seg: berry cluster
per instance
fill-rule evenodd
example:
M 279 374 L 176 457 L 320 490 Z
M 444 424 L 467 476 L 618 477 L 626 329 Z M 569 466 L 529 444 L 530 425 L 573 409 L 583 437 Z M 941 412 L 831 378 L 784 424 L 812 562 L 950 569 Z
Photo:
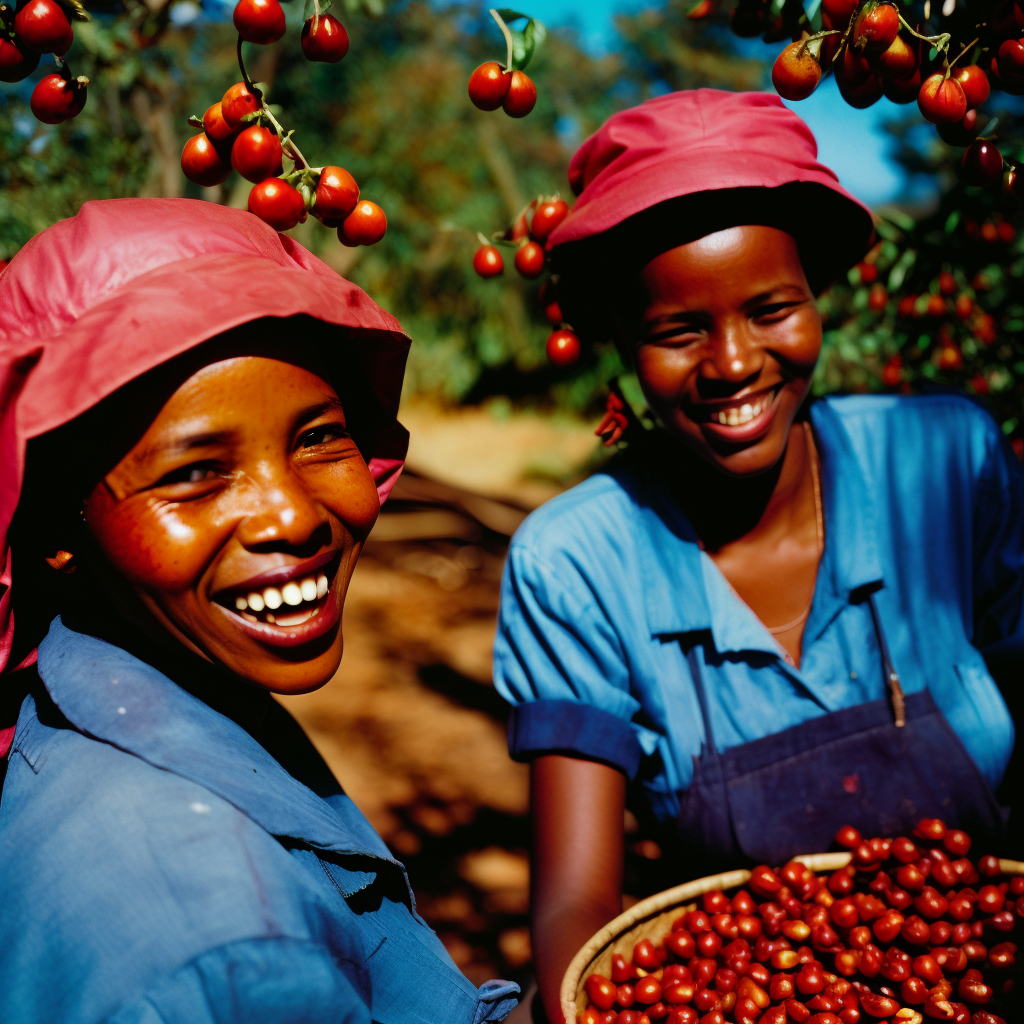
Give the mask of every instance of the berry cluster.
M 863 840 L 857 830 L 846 826 L 836 836 L 837 844 L 852 851 L 850 864 L 823 878 L 796 859 L 776 870 L 764 865 L 753 868 L 747 887 L 730 896 L 719 890 L 703 894 L 701 905 L 682 914 L 659 945 L 644 937 L 633 946 L 631 962 L 620 953 L 612 956 L 609 976 L 591 974 L 583 985 L 589 1001 L 577 1024 L 788 1024 L 923 1024 L 924 1018 L 964 1024 L 1006 1024 L 994 1011 L 1013 990 L 1018 947 L 1009 939 L 1024 911 L 1024 876 L 1004 877 L 998 857 L 969 860 L 970 836 L 935 819 L 923 819 L 910 837 Z
M 468 91 L 471 100 L 480 110 L 493 111 L 500 107 L 511 117 L 520 118 L 529 114 L 536 104 L 537 92 L 535 84 L 525 73 L 525 69 L 546 33 L 544 26 L 540 22 L 516 11 L 491 9 L 490 13 L 503 33 L 507 46 L 506 63 L 502 65 L 494 61 L 486 62 L 475 69 L 469 80 Z M 526 27 L 521 31 L 511 29 L 506 22 L 526 19 Z
M 88 20 L 82 5 L 75 0 L 66 0 L 67 6 L 56 0 L 20 0 L 15 9 L 0 3 L 0 20 L 2 24 L 0 35 L 0 81 L 9 82 L 21 81 L 35 71 L 43 54 L 52 54 L 59 71 L 44 76 L 36 85 L 31 95 L 30 106 L 35 118 L 46 124 L 57 124 L 76 117 L 86 104 L 88 79 L 73 76 L 64 57 L 74 40 L 72 19 Z
M 233 18 L 238 35 L 238 61 L 244 80 L 231 86 L 219 101 L 208 108 L 202 119 L 192 118 L 189 123 L 204 130 L 186 142 L 181 159 L 183 173 L 191 181 L 206 188 L 222 183 L 233 170 L 254 184 L 248 198 L 248 209 L 278 231 L 286 231 L 305 220 L 309 211 L 326 226 L 337 229 L 340 241 L 347 246 L 373 245 L 385 235 L 387 224 L 383 210 L 373 202 L 360 198 L 359 187 L 350 173 L 339 166 L 313 167 L 267 105 L 262 90 L 250 81 L 242 57 L 242 41 L 266 45 L 281 39 L 287 26 L 279 0 L 238 0 Z M 349 38 L 342 24 L 325 10 L 329 3 L 314 1 L 314 14 L 304 22 L 300 45 L 310 61 L 335 63 L 348 53 Z M 284 174 L 283 159 L 291 161 L 292 169 Z
M 822 0 L 819 16 L 821 27 L 817 32 L 805 16 L 789 27 L 783 20 L 766 29 L 766 40 L 791 27 L 794 40 L 781 51 L 771 73 L 778 94 L 790 100 L 804 99 L 814 91 L 825 72 L 832 71 L 845 102 L 857 108 L 869 107 L 884 95 L 897 104 L 916 102 L 923 116 L 938 127 L 945 142 L 971 147 L 962 164 L 962 180 L 973 185 L 989 185 L 1000 179 L 1004 161 L 993 140 L 978 138 L 986 120 L 977 113 L 994 86 L 1010 94 L 1024 94 L 1024 10 L 1018 0 L 998 0 L 992 13 L 979 11 L 980 4 L 963 5 L 974 10 L 973 17 L 964 12 L 949 30 L 928 34 L 906 20 L 914 16 L 910 8 L 903 11 L 887 0 Z M 733 29 L 740 35 L 760 34 L 768 15 L 758 0 L 743 0 L 733 14 Z M 931 2 L 924 3 L 924 21 L 931 16 Z M 956 56 L 949 55 L 956 37 Z
M 543 274 L 547 263 L 544 245 L 552 231 L 563 221 L 569 211 L 567 203 L 558 195 L 535 198 L 517 215 L 510 227 L 493 237 L 500 245 L 515 248 L 514 265 L 521 276 L 529 280 L 537 279 Z M 546 353 L 552 365 L 563 367 L 575 363 L 581 355 L 580 338 L 564 321 L 557 295 L 557 277 L 553 276 L 542 284 L 537 298 L 547 320 L 555 329 L 547 338 Z M 477 234 L 481 244 L 474 255 L 473 268 L 480 277 L 489 278 L 501 275 L 505 269 L 501 249 L 482 234 Z

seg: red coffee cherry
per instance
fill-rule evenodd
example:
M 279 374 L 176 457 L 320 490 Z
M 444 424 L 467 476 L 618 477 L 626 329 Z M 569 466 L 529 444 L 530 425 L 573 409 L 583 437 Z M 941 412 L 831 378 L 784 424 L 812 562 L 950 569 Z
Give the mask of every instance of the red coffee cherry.
M 858 830 L 850 826 L 843 826 L 839 830 L 834 838 L 834 842 L 838 845 L 848 849 L 853 849 L 858 846 L 861 841 L 861 836 Z
M 382 209 L 376 204 L 370 201 L 361 199 L 337 229 L 339 240 L 348 247 L 377 244 L 384 236 L 387 228 L 386 217 Z
M 203 187 L 211 187 L 224 181 L 231 174 L 231 166 L 221 155 L 213 143 L 205 133 L 200 133 L 187 141 L 183 150 L 181 160 L 182 171 L 188 180 Z
M 487 111 L 495 110 L 501 105 L 511 86 L 512 74 L 496 62 L 491 61 L 480 65 L 471 75 L 468 88 L 470 99 L 479 109 Z
M 36 85 L 30 97 L 30 107 L 34 116 L 40 121 L 47 124 L 58 124 L 75 117 L 81 112 L 85 105 L 87 97 L 87 79 L 81 78 L 70 80 L 55 72 L 42 78 Z
M 530 238 L 542 244 L 554 229 L 563 221 L 568 212 L 568 205 L 558 197 L 544 202 L 539 205 L 534 213 L 530 226 Z
M 225 142 L 235 134 L 234 130 L 228 125 L 223 116 L 220 101 L 208 107 L 203 117 L 204 130 L 208 138 L 215 144 Z
M 484 279 L 502 275 L 504 267 L 503 257 L 499 249 L 491 244 L 479 247 L 474 256 L 473 266 L 476 273 Z
M 509 117 L 520 118 L 529 114 L 534 107 L 537 99 L 537 92 L 536 87 L 530 78 L 522 71 L 514 70 L 511 76 L 511 81 L 501 103 L 502 108 Z
M 967 65 L 955 72 L 955 76 L 964 91 L 968 107 L 974 109 L 981 106 L 987 99 L 990 93 L 990 85 L 988 77 L 983 69 L 977 65 Z M 960 853 L 966 855 L 966 849 Z
M 16 35 L 13 40 L 7 39 L 0 39 L 0 81 L 11 83 L 20 81 L 27 77 L 38 67 L 40 56 L 24 44 Z
M 636 977 L 636 972 L 631 963 L 625 960 L 623 954 L 613 954 L 611 964 L 611 980 L 618 985 L 631 980 Z
M 937 72 L 923 82 L 918 97 L 918 107 L 924 117 L 934 124 L 959 122 L 963 119 L 967 110 L 966 98 L 959 82 L 953 78 L 945 78 L 942 72 Z M 940 840 L 942 836 L 935 836 L 935 840 Z M 946 827 L 942 824 L 943 836 Z
M 355 180 L 348 171 L 338 166 L 328 165 L 323 168 L 318 181 L 313 212 L 327 227 L 338 227 L 341 223 L 354 209 L 359 199 L 359 189 Z
M 821 65 L 803 41 L 797 41 L 789 44 L 780 52 L 773 66 L 771 75 L 773 84 L 779 95 L 792 101 L 805 99 L 815 90 L 821 79 Z
M 549 360 L 555 366 L 567 366 L 576 362 L 580 358 L 581 346 L 579 338 L 574 331 L 567 329 L 562 329 L 551 332 L 546 343 L 546 353 Z M 701 934 L 711 936 L 721 942 L 718 936 L 712 932 L 706 932 Z
M 903 80 L 915 74 L 919 63 L 916 45 L 911 45 L 902 35 L 897 35 L 887 49 L 877 55 L 869 55 L 868 59 L 872 68 L 878 75 L 890 80 Z M 915 93 L 909 97 L 914 98 Z
M 238 0 L 233 15 L 233 23 L 242 40 L 258 44 L 267 44 L 275 42 L 283 37 L 286 27 L 284 12 L 278 0 Z
M 759 865 L 752 870 L 750 879 L 748 883 L 753 890 L 760 895 L 769 896 L 776 894 L 782 886 L 781 882 L 772 870 L 765 865 Z
M 681 928 L 673 930 L 665 940 L 665 946 L 667 950 L 679 958 L 688 960 L 696 955 L 696 946 L 693 936 L 686 930 Z
M 948 901 L 931 886 L 926 886 L 914 901 L 915 907 L 922 916 L 931 919 L 935 919 L 944 915 L 948 907 Z
M 633 987 L 635 998 L 637 1002 L 643 1005 L 648 1006 L 655 1004 L 661 999 L 662 993 L 662 987 L 659 981 L 652 976 L 647 976 L 636 981 Z
M 889 4 L 868 2 L 862 9 L 854 26 L 852 37 L 854 47 L 859 51 L 879 54 L 888 49 L 896 39 L 900 26 L 899 15 L 895 6 Z
M 633 952 L 633 962 L 636 966 L 648 971 L 656 970 L 660 966 L 660 962 L 655 946 L 651 940 L 644 938 L 635 944 Z
M 301 47 L 306 58 L 313 62 L 336 63 L 346 57 L 350 44 L 348 33 L 340 21 L 329 14 L 321 14 L 315 31 L 312 18 L 305 22 L 301 36 Z
M 963 155 L 958 173 L 960 178 L 965 184 L 982 187 L 992 185 L 1002 177 L 1003 167 L 1003 159 L 1001 153 L 994 143 L 986 139 L 976 139 L 968 147 Z
M 305 205 L 301 196 L 291 185 L 274 176 L 255 185 L 250 192 L 248 200 L 248 209 L 266 223 L 280 232 L 294 227 L 306 217 Z
M 891 855 L 902 864 L 913 862 L 921 856 L 920 852 L 912 840 L 906 837 L 897 837 L 893 842 L 891 846 Z
M 994 855 L 985 855 L 977 861 L 977 870 L 980 875 L 984 877 L 993 877 L 1001 873 L 1001 870 L 998 857 Z
M 702 897 L 702 905 L 704 910 L 710 915 L 714 915 L 726 913 L 731 909 L 731 900 L 720 890 L 715 890 L 705 893 Z
M 14 29 L 22 43 L 29 49 L 37 53 L 53 53 L 59 55 L 64 55 L 73 43 L 73 29 L 70 21 L 62 6 L 54 0 L 26 0 L 18 9 L 14 19 Z
M 584 984 L 584 988 L 591 1003 L 600 1010 L 608 1010 L 614 1005 L 616 996 L 616 988 L 610 979 L 599 974 L 591 974 Z
M 524 278 L 531 279 L 539 277 L 544 268 L 545 257 L 543 248 L 536 242 L 531 241 L 526 243 L 516 250 L 514 261 L 517 270 Z
M 250 182 L 257 183 L 281 173 L 282 167 L 282 149 L 280 141 L 276 133 L 264 127 L 254 125 L 243 130 L 234 141 L 231 151 L 231 166 Z
M 261 109 L 261 103 L 242 81 L 230 87 L 223 95 L 221 103 L 221 116 L 232 132 L 239 132 L 244 126 L 242 120 L 247 114 L 252 113 Z

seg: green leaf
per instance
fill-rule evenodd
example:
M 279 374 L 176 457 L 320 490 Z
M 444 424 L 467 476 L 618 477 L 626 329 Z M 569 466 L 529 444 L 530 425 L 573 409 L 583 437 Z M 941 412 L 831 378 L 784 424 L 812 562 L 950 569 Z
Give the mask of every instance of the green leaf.
M 811 0 L 805 6 L 805 14 L 814 32 L 820 31 L 822 27 L 821 14 L 821 0 Z
M 524 19 L 529 20 L 530 16 L 524 13 L 511 9 L 497 9 L 497 13 L 506 23 L 517 20 Z
M 952 211 L 946 221 L 944 229 L 946 234 L 952 234 L 955 230 L 961 219 L 961 211 L 958 209 Z
M 513 33 L 513 65 L 516 69 L 525 70 L 532 59 L 536 49 L 544 40 L 546 36 L 546 28 L 541 22 L 531 18 L 527 23 L 521 35 L 522 45 L 520 49 L 519 33 Z

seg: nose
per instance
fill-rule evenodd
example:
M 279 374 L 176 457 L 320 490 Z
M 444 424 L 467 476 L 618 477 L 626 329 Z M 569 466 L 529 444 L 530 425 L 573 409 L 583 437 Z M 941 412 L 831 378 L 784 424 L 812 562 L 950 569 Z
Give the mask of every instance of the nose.
M 730 394 L 757 379 L 765 365 L 765 354 L 763 348 L 751 334 L 747 317 L 740 317 L 722 324 L 721 328 L 709 338 L 705 357 L 700 365 L 698 385 L 710 395 Z
M 247 513 L 237 529 L 237 536 L 243 546 L 254 552 L 283 551 L 307 557 L 315 554 L 331 543 L 332 533 L 329 515 L 326 507 L 312 496 L 298 476 L 286 470 L 278 472 L 269 469 L 251 482 Z

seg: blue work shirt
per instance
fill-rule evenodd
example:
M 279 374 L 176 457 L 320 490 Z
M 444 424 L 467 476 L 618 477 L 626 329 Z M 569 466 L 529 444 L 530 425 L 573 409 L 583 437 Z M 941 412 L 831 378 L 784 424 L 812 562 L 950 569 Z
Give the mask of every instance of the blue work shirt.
M 214 1024 L 475 1024 L 501 1020 L 515 1004 L 516 985 L 492 981 L 478 990 L 461 974 L 431 929 L 416 915 L 404 870 L 348 797 L 344 795 L 295 722 L 274 702 L 264 727 L 272 729 L 317 792 L 295 778 L 242 728 L 124 650 L 67 628 L 57 618 L 39 649 L 38 680 L 21 708 L 0 805 L 0 1019 L 6 1024 Z
M 927 688 L 993 789 L 1004 775 L 1014 742 L 1014 724 L 982 654 L 1020 660 L 1024 652 L 1024 474 L 992 418 L 961 395 L 920 397 L 857 396 L 819 400 L 809 411 L 821 460 L 825 541 L 798 668 L 699 546 L 696 533 L 658 478 L 627 463 L 592 477 L 531 514 L 513 538 L 505 569 L 494 662 L 496 688 L 514 705 L 509 726 L 510 753 L 519 760 L 556 752 L 607 763 L 640 780 L 654 813 L 663 821 L 675 819 L 705 737 L 701 712 L 681 640 L 701 632 L 706 666 L 704 681 L 715 743 L 720 751 L 770 735 L 818 716 L 885 697 L 880 650 L 865 593 L 879 587 L 876 599 L 895 667 L 908 694 Z

